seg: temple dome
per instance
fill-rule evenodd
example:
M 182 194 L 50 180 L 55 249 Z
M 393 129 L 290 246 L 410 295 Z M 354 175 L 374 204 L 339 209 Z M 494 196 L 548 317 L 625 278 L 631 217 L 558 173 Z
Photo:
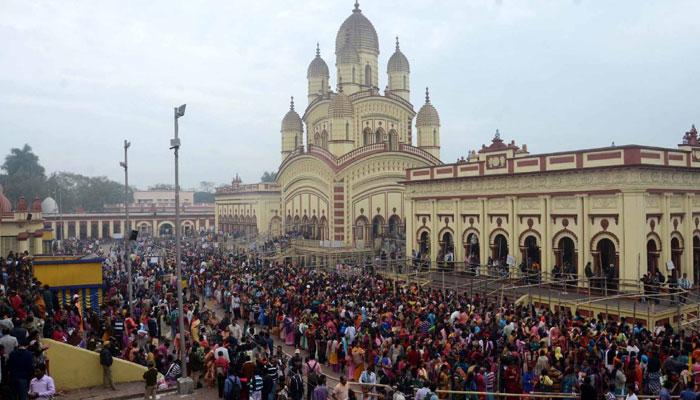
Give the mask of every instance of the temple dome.
M 7 213 L 11 213 L 12 211 L 12 204 L 10 200 L 4 195 L 2 186 L 0 184 L 0 215 Z
M 353 117 L 353 106 L 351 101 L 349 97 L 345 94 L 341 91 L 335 94 L 331 100 L 328 110 L 328 114 L 329 118 L 344 118 Z
M 347 40 L 350 44 L 356 51 L 366 51 L 376 55 L 379 55 L 378 37 L 375 29 L 372 23 L 364 16 L 359 8 L 359 5 L 356 1 L 355 7 L 351 14 L 342 24 L 338 31 L 336 38 L 336 48 L 335 52 L 337 56 L 346 45 Z
M 428 88 L 426 88 L 426 103 L 422 106 L 417 115 L 416 120 L 416 127 L 431 126 L 440 126 L 439 115 L 437 111 L 434 106 L 430 102 Z
M 387 68 L 387 73 L 396 72 L 410 72 L 409 62 L 404 54 L 400 50 L 399 46 L 398 37 L 397 38 L 396 45 L 396 49 L 388 61 Z
M 53 198 L 49 197 L 46 197 L 41 203 L 41 210 L 43 214 L 55 214 L 59 213 L 59 208 L 57 203 Z
M 290 110 L 287 112 L 282 121 L 281 128 L 282 131 L 286 131 L 303 132 L 303 124 L 301 119 L 298 113 L 294 109 L 294 102 L 292 96 L 290 104 Z
M 307 78 L 319 77 L 323 77 L 328 78 L 329 76 L 329 69 L 325 61 L 321 58 L 320 54 L 320 50 L 317 44 L 317 50 L 315 58 L 311 62 L 307 70 Z

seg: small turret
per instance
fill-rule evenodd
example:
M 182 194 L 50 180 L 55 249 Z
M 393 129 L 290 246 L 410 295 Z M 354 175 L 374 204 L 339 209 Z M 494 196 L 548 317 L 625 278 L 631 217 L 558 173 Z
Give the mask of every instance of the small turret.
M 399 47 L 399 38 L 396 36 L 396 47 L 395 51 L 390 58 L 387 65 L 387 71 L 389 82 L 388 88 L 393 93 L 398 95 L 410 103 L 410 68 L 409 63 L 405 55 L 401 51 Z
M 439 115 L 437 111 L 430 101 L 429 90 L 426 86 L 426 92 L 425 103 L 418 112 L 416 119 L 416 127 L 418 131 L 418 141 L 417 146 L 427 151 L 437 158 L 440 159 L 440 137 L 439 133 L 440 125 Z
M 282 121 L 281 128 L 282 144 L 281 149 L 282 161 L 297 148 L 303 145 L 302 141 L 303 131 L 303 123 L 298 113 L 294 109 L 294 98 L 291 96 L 290 105 L 290 110 L 287 112 Z
M 318 97 L 326 94 L 329 80 L 329 70 L 327 64 L 321 57 L 319 44 L 317 43 L 315 58 L 311 62 L 307 70 L 308 90 L 308 98 L 309 104 Z

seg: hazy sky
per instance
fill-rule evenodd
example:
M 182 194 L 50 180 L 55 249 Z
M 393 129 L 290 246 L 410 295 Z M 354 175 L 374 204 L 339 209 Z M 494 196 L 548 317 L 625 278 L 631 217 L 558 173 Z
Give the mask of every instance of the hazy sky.
M 306 69 L 314 54 L 317 40 L 334 79 L 334 39 L 340 24 L 350 15 L 354 0 L 156 1 L 52 1 L 0 0 L 0 155 L 29 142 L 49 172 L 63 170 L 121 180 L 122 141 L 130 139 L 130 183 L 143 188 L 152 183 L 172 182 L 173 158 L 168 146 L 172 133 L 172 107 L 187 102 L 187 115 L 180 121 L 182 186 L 194 186 L 203 180 L 225 183 L 238 172 L 246 183 L 256 181 L 264 170 L 276 170 L 279 163 L 280 121 L 288 109 L 289 95 L 295 95 L 300 114 L 306 105 Z M 674 147 L 691 124 L 700 122 L 700 1 L 484 0 L 364 0 L 359 5 L 378 31 L 380 46 L 380 88 L 386 85 L 386 63 L 394 48 L 394 36 L 400 36 L 401 47 L 411 63 L 412 100 L 417 111 L 422 104 L 425 85 L 430 87 L 431 99 L 441 115 L 442 160 L 450 162 L 489 141 L 498 127 L 505 139 L 527 144 L 531 153 L 632 143 Z

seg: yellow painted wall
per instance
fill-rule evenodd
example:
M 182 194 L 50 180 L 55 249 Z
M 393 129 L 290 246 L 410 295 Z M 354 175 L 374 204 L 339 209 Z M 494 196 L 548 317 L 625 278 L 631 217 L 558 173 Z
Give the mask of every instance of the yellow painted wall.
M 103 384 L 102 373 L 102 368 L 99 361 L 99 353 L 90 351 L 44 338 L 43 342 L 49 346 L 48 353 L 50 373 L 58 390 L 68 390 L 98 386 Z M 147 369 L 143 366 L 120 359 L 115 358 L 112 367 L 112 374 L 114 383 L 142 381 L 143 374 Z
M 94 285 L 101 285 L 103 281 L 102 276 L 102 268 L 100 262 L 89 263 L 71 264 L 66 263 L 48 264 L 34 264 L 34 277 L 43 284 L 47 284 L 53 287 L 59 286 Z

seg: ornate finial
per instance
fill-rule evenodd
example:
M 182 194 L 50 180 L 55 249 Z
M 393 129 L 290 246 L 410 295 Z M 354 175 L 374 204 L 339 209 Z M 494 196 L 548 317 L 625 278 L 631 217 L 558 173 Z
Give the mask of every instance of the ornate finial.
M 499 129 L 496 129 L 496 130 L 494 138 L 495 141 L 500 140 L 501 140 L 500 135 Z
M 316 57 L 320 57 L 320 47 L 318 42 L 317 41 L 316 53 Z
M 354 8 L 353 12 L 357 12 L 362 11 L 359 8 L 359 1 L 356 0 L 354 4 Z
M 425 100 L 426 104 L 430 104 L 429 89 L 430 88 L 426 87 L 425 96 Z
M 399 51 L 399 38 L 400 37 L 396 36 L 396 51 Z
M 290 111 L 294 111 L 294 100 L 293 96 L 291 96 L 290 105 Z

